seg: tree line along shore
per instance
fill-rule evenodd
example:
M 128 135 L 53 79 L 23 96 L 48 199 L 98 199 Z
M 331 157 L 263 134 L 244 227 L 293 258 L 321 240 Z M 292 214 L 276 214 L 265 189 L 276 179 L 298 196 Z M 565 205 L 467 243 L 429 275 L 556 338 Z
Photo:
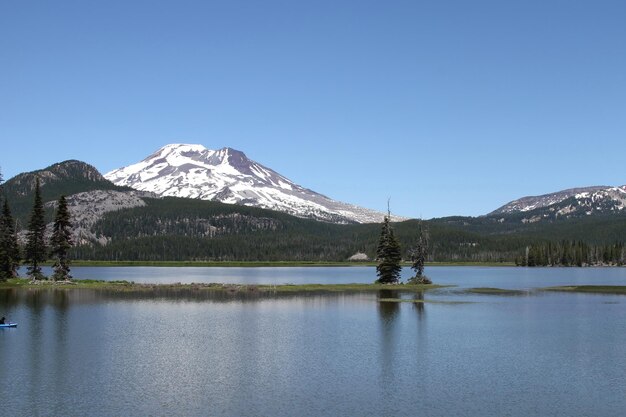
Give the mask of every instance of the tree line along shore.
M 169 199 L 148 203 L 141 215 L 124 212 L 111 213 L 99 227 L 113 228 L 117 233 L 132 232 L 145 237 L 135 238 L 125 235 L 116 236 L 106 245 L 76 244 L 72 240 L 70 217 L 64 195 L 45 211 L 38 183 L 36 179 L 33 197 L 33 204 L 25 236 L 20 241 L 7 196 L 3 196 L 0 217 L 0 280 L 16 277 L 19 266 L 27 265 L 27 275 L 35 279 L 67 280 L 71 278 L 70 265 L 109 266 L 265 266 L 338 266 L 361 265 L 376 266 L 378 279 L 397 282 L 401 266 L 411 266 L 415 272 L 415 279 L 421 278 L 425 265 L 539 266 L 626 266 L 626 246 L 622 243 L 596 244 L 575 240 L 525 242 L 514 237 L 499 243 L 480 239 L 473 235 L 441 228 L 440 222 L 412 221 L 391 225 L 388 214 L 381 225 L 337 226 L 279 215 L 279 220 L 289 222 L 275 230 L 260 231 L 243 236 L 239 232 L 245 233 L 247 215 L 222 217 L 223 228 L 235 227 L 238 232 L 231 236 L 198 237 L 193 225 L 186 221 L 178 222 L 173 218 L 165 219 L 170 228 L 185 227 L 185 235 L 150 235 L 154 222 L 161 223 L 163 219 L 150 211 L 153 204 L 170 213 L 196 214 L 203 202 Z M 376 251 L 366 261 L 347 261 L 347 254 L 372 245 Z M 43 277 L 42 265 L 51 265 L 54 271 L 50 277 Z M 254 218 L 258 210 L 246 208 Z M 278 221 L 265 220 L 276 227 Z M 45 225 L 53 217 L 52 227 Z M 373 244 L 376 228 L 379 233 Z M 54 207 L 54 213 L 49 213 L 50 207 Z M 436 230 L 432 239 L 431 228 Z M 492 249 L 495 243 L 500 250 Z
M 27 266 L 27 274 L 33 282 L 48 280 L 70 282 L 72 278 L 70 271 L 71 258 L 70 251 L 74 245 L 72 238 L 70 216 L 65 196 L 61 195 L 56 206 L 56 211 L 51 236 L 46 236 L 45 214 L 40 189 L 40 183 L 38 177 L 35 182 L 34 202 L 28 226 L 25 245 L 22 251 L 18 242 L 17 233 L 8 203 L 8 199 L 4 198 L 0 218 L 0 282 L 15 279 L 18 275 L 18 270 L 22 260 Z M 390 221 L 390 212 L 384 219 L 378 243 L 376 265 L 377 284 L 399 284 L 402 259 L 400 245 L 394 234 Z M 422 230 L 415 246 L 410 249 L 411 257 L 411 267 L 417 274 L 407 282 L 414 284 L 433 284 L 423 273 L 428 247 L 428 234 Z M 51 257 L 53 274 L 47 278 L 42 271 L 42 267 Z

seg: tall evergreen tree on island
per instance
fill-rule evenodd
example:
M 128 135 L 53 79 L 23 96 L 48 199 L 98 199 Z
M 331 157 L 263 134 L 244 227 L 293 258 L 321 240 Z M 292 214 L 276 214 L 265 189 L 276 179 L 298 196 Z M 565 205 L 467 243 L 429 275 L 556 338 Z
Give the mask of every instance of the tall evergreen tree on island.
M 38 177 L 35 186 L 35 196 L 33 208 L 28 226 L 27 241 L 25 248 L 25 261 L 29 264 L 27 273 L 32 279 L 36 280 L 45 279 L 42 273 L 40 264 L 47 259 L 47 251 L 45 239 L 45 233 L 46 229 L 45 216 L 40 190 L 40 185 Z
M 7 199 L 5 197 L 3 204 L 2 211 L 0 215 L 0 282 L 12 278 L 16 276 L 20 261 L 20 251 L 14 222 Z
M 401 252 L 399 243 L 395 236 L 390 223 L 390 213 L 385 217 L 381 232 L 377 249 L 377 259 L 378 263 L 376 269 L 378 278 L 375 283 L 392 284 L 397 284 L 400 280 L 401 264 Z
M 70 267 L 69 251 L 73 244 L 71 236 L 71 226 L 70 217 L 65 196 L 61 196 L 59 200 L 55 217 L 51 239 L 51 256 L 54 260 L 53 271 L 54 269 L 53 280 L 71 280 Z

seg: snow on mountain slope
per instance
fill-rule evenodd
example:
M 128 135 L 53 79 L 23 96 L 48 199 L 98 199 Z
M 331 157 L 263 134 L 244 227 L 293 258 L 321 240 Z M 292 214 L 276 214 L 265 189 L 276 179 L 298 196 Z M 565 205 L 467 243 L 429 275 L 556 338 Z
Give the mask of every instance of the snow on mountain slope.
M 588 215 L 596 213 L 602 213 L 607 214 L 613 212 L 623 212 L 626 207 L 626 185 L 619 187 L 598 186 L 590 187 L 569 189 L 554 193 L 537 196 L 525 197 L 508 203 L 488 215 L 497 215 L 510 214 L 522 212 L 529 212 L 541 209 L 545 209 L 544 215 L 549 216 L 549 212 L 556 216 Z
M 338 223 L 360 223 L 381 222 L 385 214 L 335 200 L 298 185 L 274 171 L 247 158 L 244 153 L 230 148 L 210 150 L 201 145 L 171 144 L 165 146 L 138 163 L 109 172 L 104 177 L 117 185 L 128 186 L 138 190 L 151 192 L 161 196 L 171 196 L 220 201 L 226 203 L 247 205 L 285 212 L 296 216 Z
M 596 187 L 574 188 L 548 194 L 537 196 L 528 196 L 510 202 L 499 208 L 491 213 L 489 214 L 503 214 L 528 211 L 549 206 L 567 199 L 581 193 L 592 192 L 609 188 L 605 186 L 594 186 Z

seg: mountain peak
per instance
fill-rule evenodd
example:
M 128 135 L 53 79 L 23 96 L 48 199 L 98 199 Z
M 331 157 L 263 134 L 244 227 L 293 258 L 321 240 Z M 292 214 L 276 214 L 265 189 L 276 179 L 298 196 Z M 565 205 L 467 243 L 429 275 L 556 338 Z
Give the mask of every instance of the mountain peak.
M 623 212 L 626 207 L 626 186 L 617 187 L 601 186 L 591 186 L 593 187 L 574 188 L 537 196 L 524 197 L 510 202 L 490 213 L 489 216 L 528 213 L 529 218 L 533 221 L 538 221 L 538 219 L 563 217 L 587 216 L 593 214 L 605 214 L 613 212 Z
M 195 155 L 201 155 L 210 151 L 202 145 L 196 144 L 170 144 L 164 146 L 146 158 L 145 160 L 164 158 L 168 159 L 170 162 L 174 162 L 176 158 L 180 158 L 191 157 Z
M 30 172 L 21 173 L 10 180 L 10 184 L 21 184 L 34 191 L 35 181 L 38 178 L 42 187 L 49 183 L 53 183 L 71 179 L 98 183 L 106 181 L 104 177 L 100 174 L 96 168 L 91 165 L 81 161 L 75 160 L 67 160 L 62 162 L 56 163 L 46 168 Z
M 182 144 L 167 144 L 141 162 L 106 173 L 104 177 L 118 185 L 124 185 L 143 191 L 147 191 L 163 196 L 171 196 L 220 201 L 226 203 L 247 205 L 286 212 L 293 215 L 327 221 L 343 223 L 360 222 L 381 222 L 385 214 L 332 200 L 325 196 L 300 186 L 274 171 L 250 159 L 241 151 L 228 147 L 217 150 L 209 150 L 202 145 Z
M 517 212 L 524 212 L 549 206 L 560 202 L 572 197 L 585 193 L 591 193 L 611 188 L 607 186 L 592 186 L 590 187 L 585 187 L 573 188 L 547 194 L 535 196 L 528 196 L 512 201 L 493 211 L 490 215 L 503 214 Z
M 190 163 L 214 165 L 222 165 L 227 164 L 244 167 L 248 165 L 250 161 L 243 152 L 229 147 L 224 147 L 218 150 L 211 150 L 200 144 L 191 144 L 176 143 L 163 146 L 143 161 L 152 161 L 165 162 L 173 166 L 178 166 Z
M 200 152 L 208 150 L 203 145 L 199 144 L 190 144 L 178 143 L 169 144 L 164 146 L 159 149 L 156 153 L 170 152 L 174 151 L 183 152 L 190 152 L 188 151 L 196 152 Z
M 10 179 L 1 186 L 2 191 L 11 204 L 11 208 L 17 213 L 26 213 L 32 206 L 32 201 L 37 179 L 39 179 L 43 201 L 58 200 L 61 195 L 69 196 L 76 193 L 94 190 L 122 190 L 104 178 L 92 165 L 76 160 L 67 160 L 39 170 L 21 173 Z

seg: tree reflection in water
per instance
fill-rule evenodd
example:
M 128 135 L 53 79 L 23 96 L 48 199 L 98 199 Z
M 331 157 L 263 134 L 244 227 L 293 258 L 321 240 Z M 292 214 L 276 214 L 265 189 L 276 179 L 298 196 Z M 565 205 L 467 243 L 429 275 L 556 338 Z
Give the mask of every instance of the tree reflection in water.
M 424 292 L 422 291 L 419 292 L 415 293 L 414 298 L 413 306 L 416 311 L 417 311 L 419 318 L 419 319 L 423 319 L 425 311 Z
M 399 298 L 398 291 L 394 290 L 379 290 L 378 295 L 378 307 L 381 318 L 384 324 L 392 326 L 394 320 L 398 314 L 400 307 L 400 303 L 396 301 L 389 301 L 391 300 L 395 300 Z

